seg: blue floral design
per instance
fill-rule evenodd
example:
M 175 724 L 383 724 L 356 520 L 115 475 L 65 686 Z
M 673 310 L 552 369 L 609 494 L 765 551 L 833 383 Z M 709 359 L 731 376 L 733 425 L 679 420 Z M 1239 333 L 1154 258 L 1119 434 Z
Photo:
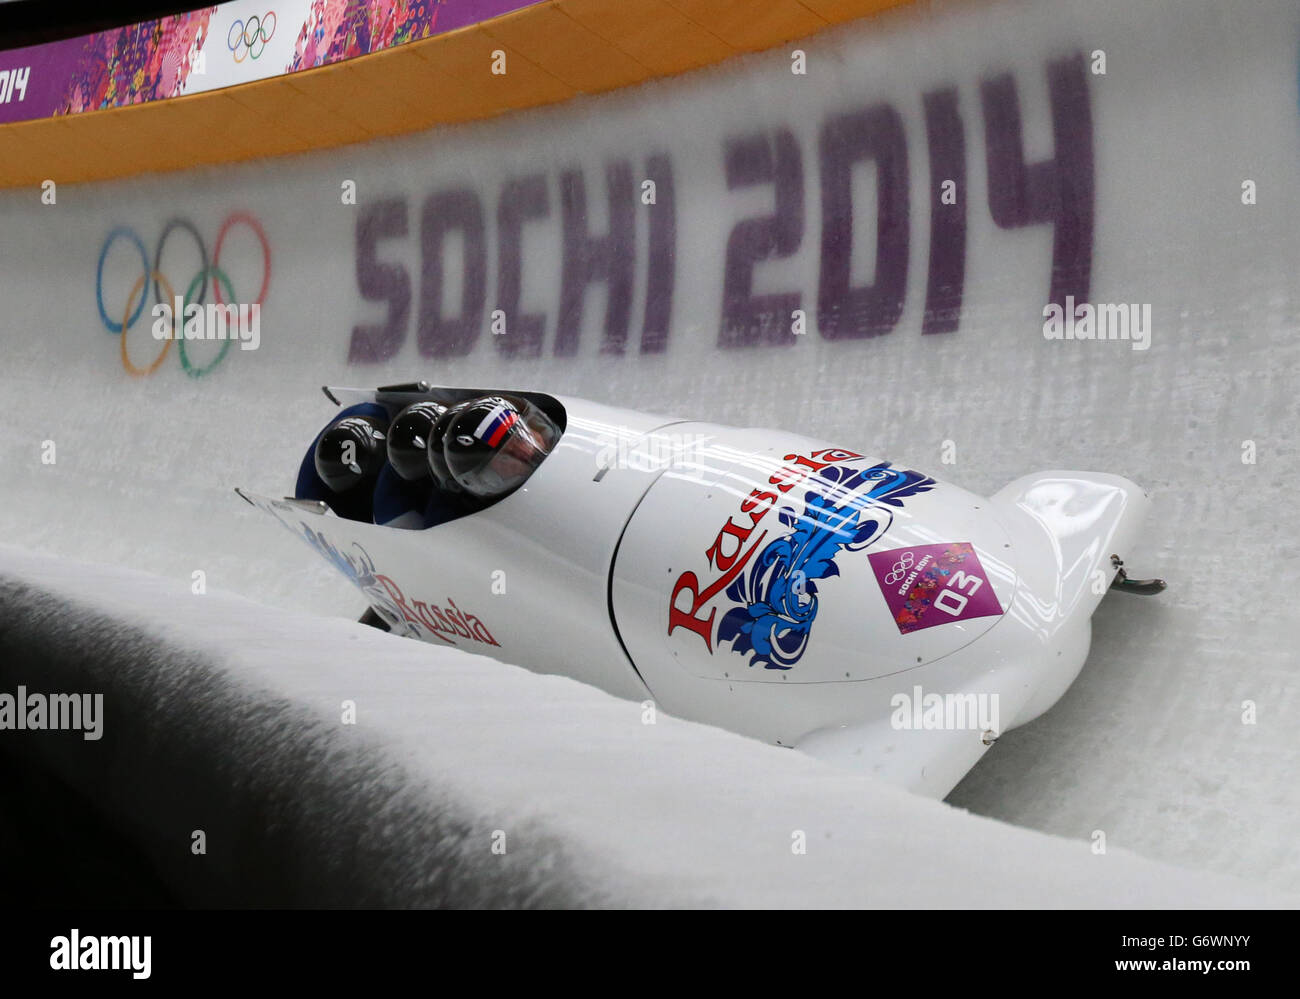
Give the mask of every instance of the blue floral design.
M 859 552 L 880 538 L 892 522 L 892 508 L 902 508 L 904 498 L 932 489 L 935 480 L 915 471 L 893 469 L 887 461 L 862 470 L 847 466 L 831 466 L 817 471 L 823 482 L 803 494 L 804 510 L 797 514 L 794 507 L 782 507 L 778 519 L 793 531 L 768 543 L 747 569 L 725 591 L 739 605 L 726 613 L 719 625 L 719 641 L 730 641 L 733 653 L 752 654 L 748 665 L 781 670 L 791 669 L 806 652 L 818 607 L 818 580 L 840 575 L 835 559 L 841 549 Z

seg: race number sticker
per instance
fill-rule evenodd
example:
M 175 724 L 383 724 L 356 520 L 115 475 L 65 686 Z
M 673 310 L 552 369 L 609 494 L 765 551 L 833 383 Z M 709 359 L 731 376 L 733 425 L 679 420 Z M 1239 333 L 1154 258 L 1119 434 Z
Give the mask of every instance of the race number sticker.
M 978 557 L 970 543 L 963 542 L 910 547 L 869 554 L 869 560 L 899 632 L 904 634 L 939 625 L 980 617 L 1001 615 L 1002 609 Z

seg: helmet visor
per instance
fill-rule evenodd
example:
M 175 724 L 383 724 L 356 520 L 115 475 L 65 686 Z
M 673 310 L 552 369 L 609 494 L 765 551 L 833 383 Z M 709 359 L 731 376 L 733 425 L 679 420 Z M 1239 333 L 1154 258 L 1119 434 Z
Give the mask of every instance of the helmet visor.
M 459 472 L 456 478 L 466 490 L 478 496 L 489 497 L 500 496 L 521 486 L 544 460 L 550 452 L 526 420 L 519 420 L 513 426 L 506 439 L 489 459 L 476 469 Z

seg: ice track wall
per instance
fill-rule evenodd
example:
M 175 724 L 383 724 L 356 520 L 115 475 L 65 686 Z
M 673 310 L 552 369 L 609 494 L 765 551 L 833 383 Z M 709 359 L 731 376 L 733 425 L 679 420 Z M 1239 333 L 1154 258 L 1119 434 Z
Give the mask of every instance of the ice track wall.
M 129 840 L 177 903 L 201 906 L 525 907 L 654 906 L 1062 906 L 1220 907 L 1292 905 L 1294 898 L 1266 887 L 1152 863 L 1121 849 L 1099 863 L 1085 845 L 1009 828 L 860 777 L 836 773 L 811 758 L 671 717 L 643 726 L 640 707 L 581 684 L 398 639 L 354 623 L 318 620 L 219 595 L 195 599 L 186 586 L 116 569 L 5 551 L 0 576 L 0 683 L 6 691 L 39 676 L 30 689 L 103 692 L 102 738 L 88 743 L 79 733 L 47 734 L 9 744 L 76 790 Z M 75 858 L 98 848 L 94 836 L 76 828 L 61 830 Z M 176 609 L 168 622 L 151 619 L 145 609 L 156 602 Z M 790 852 L 795 829 L 809 838 L 807 855 Z M 355 706 L 355 724 L 339 724 L 345 699 Z M 195 854 L 195 831 L 203 832 L 205 853 Z
M 329 413 L 317 385 L 405 380 L 518 384 L 709 420 L 805 429 L 987 492 L 1037 467 L 1075 467 L 1127 474 L 1154 492 L 1156 517 L 1129 565 L 1172 581 L 1159 601 L 1105 603 L 1085 672 L 1060 705 L 1030 728 L 1007 735 L 951 797 L 961 806 L 1083 841 L 1094 833 L 1158 858 L 1300 888 L 1295 677 L 1296 585 L 1297 298 L 1300 207 L 1297 75 L 1300 9 L 1270 0 L 1230 6 L 1200 0 L 1043 2 L 923 4 L 706 71 L 560 107 L 297 160 L 58 190 L 57 204 L 43 205 L 35 188 L 0 197 L 0 340 L 5 356 L 0 527 L 16 545 L 150 570 L 299 610 L 356 613 L 351 594 L 232 494 L 232 485 L 286 490 L 303 445 Z M 127 374 L 115 326 L 130 319 L 155 263 L 178 295 L 213 261 L 231 282 L 226 297 L 263 304 L 257 351 L 173 344 L 148 376 Z M 1044 306 L 1068 300 L 1150 306 L 1149 343 L 1045 340 Z M 125 333 L 128 365 L 148 369 L 164 346 L 150 338 L 147 311 Z M 792 73 L 792 48 L 806 52 L 807 75 Z M 1257 723 L 1242 724 L 1243 703 L 1256 705 Z

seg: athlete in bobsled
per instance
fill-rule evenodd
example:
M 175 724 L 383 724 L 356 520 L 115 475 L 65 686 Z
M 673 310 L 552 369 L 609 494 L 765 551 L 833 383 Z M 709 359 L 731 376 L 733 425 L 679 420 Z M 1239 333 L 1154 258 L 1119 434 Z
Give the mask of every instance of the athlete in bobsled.
M 508 395 L 485 395 L 451 405 L 426 400 L 404 407 L 390 421 L 382 407 L 362 405 L 331 423 L 322 431 L 300 473 L 297 497 L 321 500 L 340 517 L 394 527 L 422 530 L 498 501 L 522 486 L 547 456 L 561 433 L 552 420 L 528 400 Z
M 945 795 L 1000 735 L 1046 711 L 1074 681 L 1089 651 L 1092 613 L 1108 589 L 1157 593 L 1164 582 L 1129 580 L 1118 554 L 1136 546 L 1149 499 L 1132 481 L 1109 474 L 1053 471 L 1020 478 L 987 499 L 921 473 L 801 434 L 690 422 L 545 393 L 432 387 L 422 382 L 369 390 L 325 389 L 341 409 L 306 449 L 294 496 L 281 501 L 240 493 L 310 545 L 363 593 L 369 606 L 366 619 L 401 634 L 588 682 L 622 698 L 653 701 L 672 714 L 725 727 L 935 796 Z

